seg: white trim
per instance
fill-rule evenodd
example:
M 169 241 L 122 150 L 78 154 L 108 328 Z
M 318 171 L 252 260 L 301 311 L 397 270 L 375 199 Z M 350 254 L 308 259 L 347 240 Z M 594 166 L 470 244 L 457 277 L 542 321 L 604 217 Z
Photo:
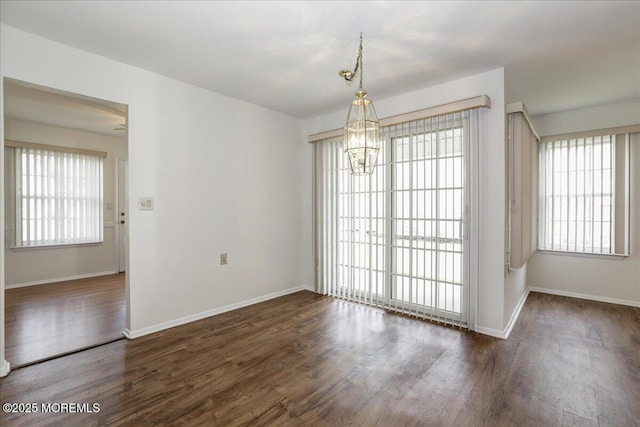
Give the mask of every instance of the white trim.
M 600 296 L 543 288 L 535 287 L 528 287 L 522 296 L 512 315 L 510 320 L 504 330 L 499 330 L 481 326 L 478 325 L 477 332 L 487 335 L 503 339 L 507 339 L 512 331 L 523 307 L 530 292 L 537 292 L 568 297 L 595 301 L 636 307 L 640 307 L 640 301 L 627 300 Z
M 482 326 L 478 326 L 477 328 L 477 332 L 486 335 L 502 339 L 506 339 L 505 331 L 503 330 L 499 330 L 486 327 Z
M 119 177 L 120 169 L 120 162 L 124 163 L 124 172 L 125 176 L 123 186 L 123 199 L 126 199 L 126 174 L 127 160 L 115 156 L 114 175 L 115 184 L 114 189 L 115 191 L 116 219 L 114 223 L 115 259 L 115 267 L 118 272 L 126 272 L 127 253 L 125 245 L 128 239 L 128 212 L 126 209 L 126 202 L 124 203 L 125 207 L 120 205 L 120 181 Z M 119 264 L 121 259 L 120 254 L 121 249 L 124 253 L 124 265 Z M 124 226 L 122 242 L 120 236 L 120 226 Z M 124 213 L 125 224 L 121 225 L 121 213 Z
M 165 322 L 135 330 L 131 330 L 127 328 L 121 333 L 128 339 L 135 339 L 150 334 L 192 322 L 252 305 L 304 290 L 311 290 L 306 286 L 295 287 L 253 298 L 202 312 Z
M 4 359 L 0 365 L 0 377 L 2 377 L 7 376 L 10 372 L 10 363 L 7 361 L 5 360 Z
M 542 255 L 553 255 L 579 257 L 591 258 L 610 259 L 615 259 L 622 260 L 629 256 L 629 254 L 603 253 L 591 253 L 587 252 L 567 251 L 562 251 L 542 249 L 536 249 Z
M 526 301 L 529 294 L 530 290 L 531 289 L 527 288 L 521 297 L 514 311 L 513 312 L 511 317 L 505 328 L 505 339 L 507 339 L 511 333 L 516 322 Z
M 511 333 L 517 321 L 531 289 L 527 288 L 521 297 L 516 307 L 513 312 L 509 321 L 506 326 L 503 330 L 499 330 L 481 326 L 478 325 L 477 332 L 487 335 L 503 339 L 507 339 Z
M 477 134 L 476 144 L 469 144 L 469 166 L 468 170 L 469 174 L 468 183 L 469 201 L 469 209 L 467 217 L 468 224 L 467 228 L 469 252 L 468 301 L 469 305 L 468 314 L 468 325 L 470 330 L 479 332 L 478 326 L 478 299 L 479 261 L 479 186 L 480 180 L 479 169 L 479 148 L 483 142 L 480 132 L 480 113 L 470 115 L 470 129 Z
M 5 285 L 5 289 L 10 289 L 46 284 L 74 280 L 95 277 L 117 274 L 115 270 L 106 271 L 79 275 L 78 275 L 49 279 L 27 282 Z
M 68 248 L 75 247 L 79 248 L 83 247 L 96 246 L 103 244 L 104 240 L 98 241 L 79 242 L 65 243 L 59 243 L 35 245 L 19 246 L 9 246 L 9 249 L 16 251 L 26 251 L 34 249 L 47 249 Z
M 8 361 L 4 360 L 5 346 L 5 325 L 6 321 L 5 314 L 5 298 L 6 294 L 5 283 L 5 237 L 6 233 L 5 214 L 5 199 L 4 195 L 5 183 L 5 178 L 6 172 L 0 174 L 0 187 L 3 195 L 0 199 L 0 230 L 3 230 L 0 233 L 0 377 L 6 376 L 10 371 L 10 365 Z M 4 130 L 4 114 L 0 114 L 0 164 L 4 167 L 5 163 Z M 0 81 L 0 98 L 3 98 L 4 83 L 6 80 Z
M 595 295 L 578 293 L 545 288 L 535 287 L 529 287 L 530 292 L 537 292 L 555 295 L 602 302 L 623 305 L 635 307 L 640 307 L 640 301 L 628 300 Z
M 316 293 L 317 293 L 315 287 L 312 285 L 303 285 L 300 287 L 304 290 L 310 291 Z

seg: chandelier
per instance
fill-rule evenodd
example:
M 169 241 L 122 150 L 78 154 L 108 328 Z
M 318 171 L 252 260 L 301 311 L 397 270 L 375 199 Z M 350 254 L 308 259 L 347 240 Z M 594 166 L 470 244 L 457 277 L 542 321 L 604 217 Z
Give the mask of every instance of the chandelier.
M 345 126 L 345 151 L 349 158 L 352 175 L 364 175 L 373 173 L 377 160 L 380 148 L 380 141 L 379 122 L 372 101 L 366 98 L 367 92 L 363 89 L 362 36 L 361 32 L 357 60 L 354 70 L 342 70 L 338 74 L 350 83 L 359 71 L 359 88 L 351 104 Z

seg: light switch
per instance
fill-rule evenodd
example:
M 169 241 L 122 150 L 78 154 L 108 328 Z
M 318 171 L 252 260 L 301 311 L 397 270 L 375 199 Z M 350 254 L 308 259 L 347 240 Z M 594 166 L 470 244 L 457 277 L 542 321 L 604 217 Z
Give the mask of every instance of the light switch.
M 154 208 L 153 198 L 151 197 L 139 197 L 139 210 L 153 210 Z

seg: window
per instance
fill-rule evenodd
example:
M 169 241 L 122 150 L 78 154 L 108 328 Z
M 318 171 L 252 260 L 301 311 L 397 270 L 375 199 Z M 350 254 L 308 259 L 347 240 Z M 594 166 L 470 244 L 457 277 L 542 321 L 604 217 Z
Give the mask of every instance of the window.
M 317 144 L 317 222 L 318 284 L 323 293 L 421 317 L 459 325 L 469 324 L 469 239 L 467 235 L 471 173 L 470 150 L 477 145 L 477 108 L 389 125 L 382 127 L 381 149 L 376 168 L 372 175 L 358 176 L 351 175 L 340 137 L 324 139 Z
M 628 216 L 627 202 L 629 187 L 628 155 L 629 134 L 602 133 L 595 135 L 573 135 L 566 137 L 548 137 L 543 139 L 539 148 L 539 224 L 538 247 L 543 250 L 597 254 L 627 254 Z
M 103 236 L 103 157 L 96 155 L 79 153 L 77 149 L 70 152 L 59 151 L 60 147 L 42 148 L 46 145 L 31 149 L 27 143 L 17 143 L 12 149 L 11 157 L 13 161 L 13 187 L 15 191 L 15 232 L 14 247 L 46 246 L 102 242 Z

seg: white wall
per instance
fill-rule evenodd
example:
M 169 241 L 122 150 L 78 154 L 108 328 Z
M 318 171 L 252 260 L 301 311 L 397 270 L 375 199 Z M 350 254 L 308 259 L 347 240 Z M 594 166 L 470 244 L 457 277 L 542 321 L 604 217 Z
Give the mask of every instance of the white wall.
M 115 250 L 117 213 L 115 209 L 115 158 L 126 158 L 125 138 L 106 135 L 14 119 L 5 117 L 4 139 L 60 146 L 82 148 L 107 152 L 103 167 L 104 175 L 104 243 L 66 247 L 18 249 L 8 249 L 9 235 L 5 234 L 5 287 L 22 284 L 48 282 L 62 278 L 103 273 L 115 273 L 116 268 Z M 8 186 L 5 190 L 5 227 L 8 233 L 14 233 L 11 197 L 15 194 Z M 113 209 L 107 209 L 110 203 Z
M 128 105 L 128 140 L 129 266 L 128 270 L 130 321 L 128 328 L 134 331 L 278 292 L 285 292 L 300 285 L 301 176 L 300 155 L 302 137 L 300 120 L 51 41 L 2 25 L 1 29 L 0 70 L 2 76 Z M 140 196 L 154 196 L 156 210 L 144 211 L 134 209 Z M 229 265 L 220 266 L 218 257 L 221 252 L 229 253 Z
M 638 229 L 640 222 L 640 134 L 633 134 L 631 145 L 631 180 L 630 221 L 631 225 L 630 256 L 622 260 L 616 259 L 605 259 L 552 254 L 536 252 L 529 262 L 527 281 L 528 287 L 544 289 L 549 292 L 591 297 L 602 300 L 640 306 L 640 233 Z M 550 135 L 638 124 L 640 123 L 640 101 L 625 103 L 534 117 L 533 120 L 537 130 L 543 135 Z
M 369 94 L 375 104 L 376 110 L 380 118 L 422 109 L 480 95 L 487 95 L 491 98 L 492 108 L 481 112 L 481 139 L 482 145 L 479 150 L 479 234 L 478 325 L 487 332 L 503 330 L 505 324 L 503 307 L 504 291 L 504 192 L 505 96 L 504 69 L 500 68 L 492 71 L 387 99 L 377 99 L 374 94 Z M 302 240 L 303 258 L 303 283 L 314 283 L 313 272 L 313 228 L 312 159 L 313 147 L 308 143 L 303 152 L 301 163 L 309 166 L 303 182 L 306 193 L 302 206 L 303 212 Z M 347 109 L 340 112 L 307 120 L 304 125 L 304 133 L 308 135 L 342 127 L 347 114 Z M 352 91 L 345 86 L 345 107 L 349 105 Z
M 511 325 L 507 325 L 514 317 L 518 304 L 527 290 L 526 278 L 527 276 L 527 262 L 520 269 L 512 270 L 505 270 L 506 277 L 504 286 L 503 329 Z M 512 102 L 523 101 L 519 96 L 516 89 L 512 84 L 509 78 L 509 73 L 505 73 L 505 105 Z M 508 169 L 505 165 L 504 207 L 505 222 L 508 222 L 508 212 L 510 205 L 508 190 Z M 506 166 L 508 161 L 507 157 L 508 131 L 508 124 L 505 122 L 505 154 L 504 161 Z M 505 246 L 509 245 L 509 234 L 504 232 Z M 505 257 L 505 266 L 507 261 Z
M 545 136 L 576 132 L 580 131 L 593 130 L 637 124 L 640 120 L 640 100 L 634 100 L 628 102 L 567 111 L 552 114 L 538 115 L 532 118 L 535 127 L 540 136 Z

